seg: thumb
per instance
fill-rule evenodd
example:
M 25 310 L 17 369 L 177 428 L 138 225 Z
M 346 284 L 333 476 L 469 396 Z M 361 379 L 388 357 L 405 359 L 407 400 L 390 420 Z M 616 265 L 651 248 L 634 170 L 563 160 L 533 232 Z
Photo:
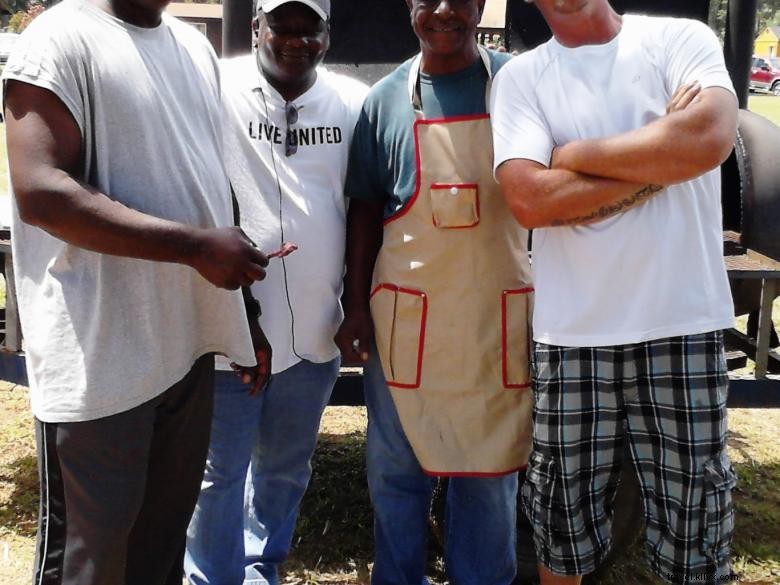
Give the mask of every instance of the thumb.
M 364 336 L 356 336 L 353 340 L 351 346 L 353 353 L 359 357 L 361 361 L 365 362 L 368 358 L 368 345 L 366 341 Z

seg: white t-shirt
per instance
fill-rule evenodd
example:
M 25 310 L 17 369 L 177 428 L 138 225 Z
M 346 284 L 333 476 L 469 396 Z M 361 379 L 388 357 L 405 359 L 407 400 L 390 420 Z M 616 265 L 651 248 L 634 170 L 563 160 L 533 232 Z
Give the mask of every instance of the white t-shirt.
M 722 231 L 720 174 L 717 168 L 693 180 L 669 187 L 645 204 L 593 225 L 536 229 L 533 238 L 533 268 L 536 293 L 533 327 L 536 341 L 563 346 L 606 346 L 700 333 L 730 327 L 733 323 L 733 308 L 722 253 Z M 703 88 L 717 86 L 733 91 L 717 38 L 704 24 L 691 20 L 625 15 L 620 34 L 604 45 L 567 48 L 553 40 L 510 61 L 499 73 L 494 83 L 492 114 L 496 168 L 509 159 L 529 159 L 548 166 L 553 148 L 578 139 L 600 138 L 631 131 L 665 115 L 665 105 L 683 82 L 699 81 Z
M 2 79 L 15 79 L 52 91 L 67 107 L 81 130 L 85 163 L 83 179 L 122 204 L 154 216 L 203 227 L 232 225 L 232 211 L 228 183 L 220 155 L 218 62 L 204 37 L 191 27 L 164 14 L 162 23 L 154 29 L 137 28 L 113 17 L 83 0 L 66 0 L 37 18 L 19 39 Z M 255 363 L 240 292 L 219 290 L 188 266 L 104 255 L 73 246 L 21 221 L 15 207 L 12 232 L 17 287 L 34 416 L 49 423 L 90 420 L 122 412 L 148 401 L 182 379 L 197 358 L 208 352 L 224 352 L 243 365 Z
M 251 287 L 262 308 L 261 324 L 273 348 L 272 373 L 279 373 L 303 359 L 318 363 L 330 361 L 340 354 L 333 339 L 343 317 L 340 301 L 344 264 L 345 234 L 345 198 L 343 193 L 349 148 L 355 124 L 368 88 L 363 83 L 319 68 L 314 86 L 292 102 L 299 113 L 297 121 L 290 126 L 298 141 L 297 153 L 285 157 L 286 120 L 284 99 L 260 74 L 254 56 L 248 56 L 222 61 L 223 86 L 224 142 L 228 173 L 240 207 L 242 228 L 262 251 L 269 252 L 278 248 L 283 240 L 297 244 L 300 248 L 284 260 L 272 259 L 267 269 L 267 279 Z

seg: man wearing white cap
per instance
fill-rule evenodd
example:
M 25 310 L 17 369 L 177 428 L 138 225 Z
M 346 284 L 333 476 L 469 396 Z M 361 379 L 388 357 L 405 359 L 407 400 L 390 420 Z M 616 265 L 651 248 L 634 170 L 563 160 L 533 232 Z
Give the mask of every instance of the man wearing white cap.
M 330 0 L 260 0 L 254 26 L 254 54 L 222 61 L 223 139 L 227 170 L 240 208 L 241 228 L 263 249 L 278 249 L 286 240 L 299 245 L 296 253 L 270 262 L 266 286 L 251 289 L 263 308 L 260 322 L 272 349 L 270 383 L 257 395 L 231 371 L 218 372 L 211 440 L 204 482 L 189 531 L 185 571 L 190 584 L 278 584 L 278 566 L 288 555 L 301 500 L 311 475 L 310 460 L 315 447 L 321 417 L 339 371 L 339 352 L 332 339 L 343 317 L 340 302 L 345 240 L 345 203 L 343 188 L 350 139 L 367 88 L 363 84 L 318 68 L 329 46 Z

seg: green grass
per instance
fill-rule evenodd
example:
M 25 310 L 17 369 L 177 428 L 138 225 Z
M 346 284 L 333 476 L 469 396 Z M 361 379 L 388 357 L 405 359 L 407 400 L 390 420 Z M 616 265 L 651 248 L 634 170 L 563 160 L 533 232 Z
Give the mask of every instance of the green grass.
M 780 96 L 760 95 L 756 94 L 749 97 L 748 109 L 753 112 L 762 115 L 780 126 Z
M 372 561 L 372 518 L 365 477 L 365 409 L 353 407 L 328 407 L 321 431 L 319 446 L 313 462 L 313 478 L 302 505 L 291 557 L 284 567 L 282 582 L 286 585 L 367 585 Z M 740 480 L 734 496 L 737 517 L 733 560 L 742 585 L 780 584 L 780 453 L 777 448 L 780 431 L 780 411 L 734 409 L 729 411 L 731 435 L 728 445 Z M 14 585 L 27 582 L 32 564 L 37 505 L 37 493 L 33 428 L 24 388 L 0 383 L 0 511 L 0 583 Z M 625 555 L 589 585 L 661 585 L 661 581 L 647 571 L 642 544 L 640 540 L 627 550 Z M 436 584 L 446 583 L 440 550 L 431 538 L 428 573 Z
M 4 123 L 0 123 L 0 196 L 5 196 L 8 192 L 8 183 L 7 160 L 5 133 L 5 127 Z

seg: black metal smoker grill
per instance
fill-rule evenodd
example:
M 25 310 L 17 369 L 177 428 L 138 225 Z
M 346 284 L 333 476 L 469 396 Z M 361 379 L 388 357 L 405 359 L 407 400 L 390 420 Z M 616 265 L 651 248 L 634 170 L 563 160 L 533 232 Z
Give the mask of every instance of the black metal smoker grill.
M 780 163 L 780 128 L 760 117 L 742 110 L 738 137 L 733 156 L 722 166 L 726 264 L 732 281 L 739 314 L 753 312 L 757 323 L 755 339 L 732 330 L 728 337 L 733 348 L 754 359 L 757 364 L 755 376 L 732 376 L 729 405 L 745 407 L 780 407 L 780 377 L 771 374 L 780 370 L 780 355 L 769 349 L 771 326 L 771 302 L 780 291 Z M 347 72 L 372 83 L 417 51 L 417 42 L 410 28 L 408 12 L 404 0 L 333 0 L 332 43 L 327 62 L 332 68 Z M 724 53 L 743 108 L 746 104 L 757 0 L 729 0 Z M 10 243 L 7 234 L 0 233 L 0 251 L 3 255 L 7 288 L 4 335 L 0 350 L 0 378 L 26 384 L 21 335 L 16 307 Z M 509 48 L 522 50 L 535 46 L 549 38 L 550 32 L 536 9 L 521 0 L 508 0 L 505 39 Z M 227 56 L 249 51 L 251 42 L 250 22 L 253 14 L 253 0 L 224 0 L 223 54 Z M 638 12 L 684 16 L 707 21 L 710 0 L 613 0 L 614 7 L 620 12 Z M 333 396 L 332 404 L 362 404 L 360 369 L 345 369 Z
M 780 238 L 777 233 L 780 226 L 780 169 L 777 164 L 780 159 L 780 128 L 747 111 L 741 111 L 738 135 L 734 151 L 723 167 L 724 185 L 728 185 L 731 190 L 724 189 L 724 222 L 726 228 L 734 231 L 725 231 L 725 260 L 731 278 L 737 314 L 751 312 L 748 333 L 756 340 L 735 330 L 729 330 L 726 338 L 730 347 L 754 357 L 756 363 L 755 378 L 759 383 L 770 382 L 767 372 L 780 373 L 780 354 L 770 349 L 770 341 L 773 336 L 771 317 L 772 302 L 780 292 L 778 277 L 780 269 Z M 740 388 L 746 383 L 744 379 L 734 379 L 733 384 L 739 397 L 751 401 L 760 397 L 741 393 Z M 780 387 L 775 379 L 773 396 Z M 776 336 L 773 345 L 777 345 Z

